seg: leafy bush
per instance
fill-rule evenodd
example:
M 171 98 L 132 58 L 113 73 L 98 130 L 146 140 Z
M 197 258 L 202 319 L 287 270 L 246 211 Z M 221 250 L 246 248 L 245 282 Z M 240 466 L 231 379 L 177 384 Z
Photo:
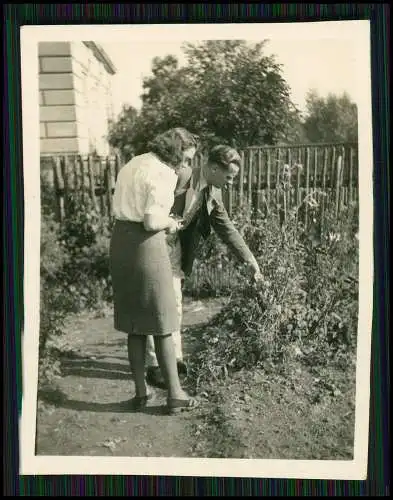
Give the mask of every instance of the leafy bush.
M 82 197 L 81 193 L 69 197 L 67 217 L 61 227 L 60 240 L 68 259 L 64 266 L 63 273 L 63 284 L 73 295 L 75 302 L 73 311 L 77 312 L 86 308 L 92 309 L 100 307 L 111 298 L 111 288 L 108 258 L 111 222 L 110 218 L 102 216 L 95 208 L 87 197 Z
M 86 309 L 102 309 L 106 302 L 111 299 L 111 287 L 108 263 L 109 233 L 111 222 L 108 218 L 103 218 L 91 205 L 87 197 L 79 193 L 67 199 L 67 218 L 60 224 L 56 222 L 50 205 L 52 193 L 49 186 L 42 182 L 41 243 L 41 271 L 40 292 L 41 296 L 40 313 L 40 385 L 55 376 L 58 365 L 58 343 L 63 331 L 65 320 L 68 314 L 76 313 Z
M 326 215 L 326 223 L 324 233 L 311 227 L 306 230 L 297 221 L 297 209 L 288 213 L 284 225 L 278 212 L 266 218 L 258 218 L 252 224 L 244 210 L 234 218 L 260 265 L 266 281 L 260 285 L 253 284 L 244 272 L 236 278 L 228 305 L 221 311 L 201 334 L 199 349 L 191 361 L 190 380 L 197 386 L 235 370 L 260 366 L 283 370 L 295 357 L 311 366 L 334 363 L 339 367 L 344 367 L 353 355 L 356 339 L 358 285 L 357 280 L 357 215 L 354 208 L 350 206 L 337 220 L 329 211 Z
M 40 267 L 40 324 L 39 347 L 40 356 L 39 377 L 39 381 L 40 385 L 53 375 L 53 365 L 50 359 L 50 353 L 48 349 L 48 341 L 52 338 L 61 335 L 68 308 L 67 309 L 66 295 L 60 281 L 61 277 L 61 271 L 67 259 L 59 242 L 59 225 L 55 222 L 54 218 L 43 211 L 41 215 L 41 241 L 40 250 L 41 254 Z

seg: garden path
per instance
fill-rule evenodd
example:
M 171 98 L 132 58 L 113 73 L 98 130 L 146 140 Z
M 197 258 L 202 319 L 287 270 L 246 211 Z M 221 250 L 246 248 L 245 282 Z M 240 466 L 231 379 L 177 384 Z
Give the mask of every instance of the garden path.
M 134 387 L 128 365 L 125 336 L 113 329 L 113 316 L 96 318 L 86 315 L 81 315 L 72 320 L 68 326 L 65 339 L 68 345 L 72 346 L 72 356 L 62 362 L 62 376 L 58 381 L 56 390 L 52 393 L 44 393 L 40 396 L 38 407 L 36 451 L 38 455 L 87 456 L 103 456 L 186 457 L 192 454 L 193 440 L 191 436 L 196 415 L 184 412 L 174 416 L 164 415 L 165 392 L 159 389 L 154 389 L 154 398 L 144 413 L 132 413 L 126 409 L 126 403 L 134 395 Z M 183 314 L 184 346 L 186 353 L 188 348 L 187 327 L 206 322 L 221 308 L 222 300 L 214 299 L 207 302 L 185 300 Z

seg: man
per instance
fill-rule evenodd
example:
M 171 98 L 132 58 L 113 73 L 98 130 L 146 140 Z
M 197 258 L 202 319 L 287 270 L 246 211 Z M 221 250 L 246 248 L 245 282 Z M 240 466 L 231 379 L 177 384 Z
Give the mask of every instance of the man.
M 202 238 L 207 239 L 213 228 L 222 241 L 237 255 L 239 259 L 248 264 L 254 272 L 254 278 L 259 281 L 262 277 L 258 263 L 242 237 L 230 219 L 222 199 L 222 190 L 226 185 L 231 186 L 240 169 L 241 158 L 235 149 L 225 145 L 220 145 L 213 148 L 209 153 L 207 163 L 200 168 L 192 169 L 187 167 L 181 171 L 175 192 L 175 200 L 172 209 L 172 215 L 183 218 L 182 229 L 174 236 L 169 236 L 168 242 L 174 277 L 174 285 L 176 293 L 180 319 L 182 312 L 182 293 L 181 286 L 183 278 L 191 274 L 197 248 Z M 153 339 L 148 336 L 146 361 L 147 371 L 147 382 L 158 387 L 164 387 L 164 382 L 159 369 L 155 355 Z M 179 373 L 186 371 L 183 361 L 180 332 L 174 332 L 173 336 L 178 364 Z

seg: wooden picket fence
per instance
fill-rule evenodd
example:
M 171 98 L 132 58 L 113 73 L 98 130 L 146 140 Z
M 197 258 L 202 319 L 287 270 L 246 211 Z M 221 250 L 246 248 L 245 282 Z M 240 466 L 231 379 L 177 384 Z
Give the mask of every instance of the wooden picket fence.
M 301 205 L 306 196 L 314 193 L 318 201 L 323 196 L 323 205 L 333 204 L 337 215 L 344 206 L 358 201 L 358 144 L 304 144 L 294 146 L 249 147 L 240 152 L 242 158 L 241 169 L 232 188 L 224 191 L 224 201 L 230 214 L 237 206 L 246 204 L 252 211 L 263 210 L 269 212 L 272 208 L 285 207 L 285 212 L 295 206 Z M 119 156 L 104 157 L 88 156 L 59 156 L 41 158 L 42 170 L 49 179 L 54 191 L 57 216 L 60 221 L 67 217 L 67 194 L 80 191 L 82 196 L 88 196 L 96 208 L 103 215 L 112 215 L 112 197 L 117 175 L 122 166 L 122 162 Z M 195 166 L 206 160 L 199 155 L 195 160 Z M 307 204 L 304 211 L 307 224 Z
M 119 156 L 113 156 L 103 157 L 90 155 L 86 156 L 78 155 L 70 155 L 66 156 L 45 157 L 41 158 L 41 174 L 46 178 L 47 184 L 53 188 L 56 216 L 60 222 L 67 217 L 68 209 L 67 201 L 71 193 L 80 193 L 81 197 L 88 197 L 97 211 L 103 215 L 112 215 L 112 201 L 115 183 L 119 171 L 123 164 Z
M 287 210 L 300 205 L 305 198 L 315 193 L 315 198 L 320 202 L 323 193 L 323 202 L 326 206 L 334 202 L 336 214 L 345 206 L 358 200 L 358 148 L 356 144 L 303 144 L 294 146 L 249 147 L 240 152 L 242 159 L 240 171 L 232 188 L 224 191 L 225 203 L 229 212 L 239 205 L 247 205 L 252 211 L 263 210 L 269 212 L 272 208 L 283 207 Z M 206 159 L 198 156 L 197 163 L 202 163 Z M 305 209 L 307 219 L 307 205 Z

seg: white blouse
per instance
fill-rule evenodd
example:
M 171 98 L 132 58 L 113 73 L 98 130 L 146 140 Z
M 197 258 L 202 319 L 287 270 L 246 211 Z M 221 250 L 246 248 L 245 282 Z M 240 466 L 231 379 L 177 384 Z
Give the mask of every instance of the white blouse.
M 113 212 L 116 219 L 142 222 L 146 214 L 151 214 L 169 215 L 172 206 L 174 202 L 174 192 L 177 181 L 177 176 L 173 170 L 161 161 L 152 153 L 147 153 L 135 157 L 128 162 L 119 172 L 116 183 L 113 200 Z

